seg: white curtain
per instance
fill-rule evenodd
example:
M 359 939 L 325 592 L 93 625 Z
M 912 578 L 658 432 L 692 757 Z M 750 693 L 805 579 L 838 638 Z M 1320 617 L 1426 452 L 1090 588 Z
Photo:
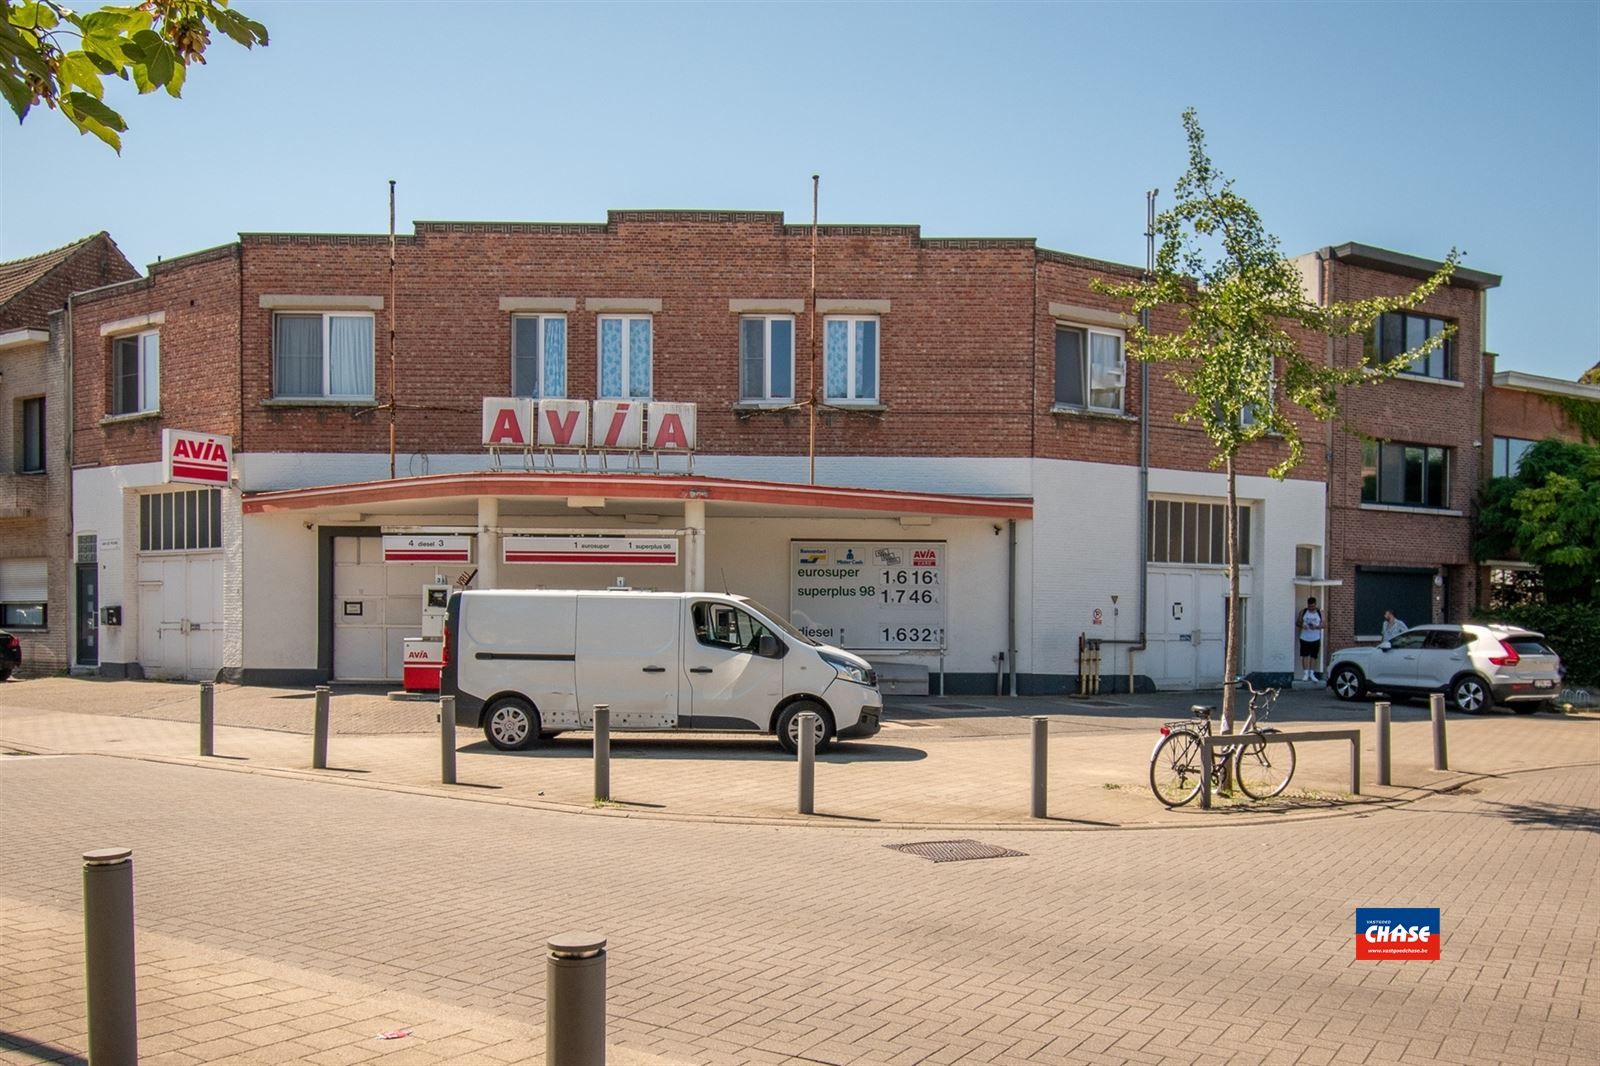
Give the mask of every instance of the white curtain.
M 336 316 L 330 316 L 328 337 L 329 381 L 328 395 L 333 396 L 371 398 L 374 394 L 373 347 L 374 328 L 372 318 L 364 316 Z

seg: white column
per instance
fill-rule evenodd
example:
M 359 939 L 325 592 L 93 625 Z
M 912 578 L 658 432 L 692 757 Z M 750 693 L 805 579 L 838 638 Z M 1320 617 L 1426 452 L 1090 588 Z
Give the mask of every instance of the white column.
M 706 509 L 704 499 L 688 499 L 684 505 L 684 523 L 686 530 L 685 591 L 698 592 L 705 590 L 705 535 Z
M 496 531 L 500 523 L 499 498 L 486 496 L 478 498 L 478 575 L 476 586 L 481 589 L 493 589 L 499 587 L 498 572 L 501 557 L 500 536 Z

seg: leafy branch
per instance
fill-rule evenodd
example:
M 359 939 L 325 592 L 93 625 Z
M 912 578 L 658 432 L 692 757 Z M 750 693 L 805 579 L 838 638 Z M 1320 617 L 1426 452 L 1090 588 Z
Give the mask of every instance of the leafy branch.
M 58 111 L 83 133 L 92 134 L 120 153 L 121 135 L 127 128 L 124 118 L 104 101 L 104 79 L 113 76 L 133 83 L 141 95 L 164 89 L 171 97 L 179 98 L 190 63 L 204 64 L 213 28 L 247 49 L 268 44 L 267 28 L 228 6 L 228 0 L 149 0 L 130 6 L 107 6 L 82 14 L 55 0 L 0 0 L 0 92 L 21 122 L 37 104 Z

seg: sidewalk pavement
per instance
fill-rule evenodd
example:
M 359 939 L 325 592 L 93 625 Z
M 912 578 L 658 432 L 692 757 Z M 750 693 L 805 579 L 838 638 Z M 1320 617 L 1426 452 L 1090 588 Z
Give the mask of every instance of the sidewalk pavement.
M 1299 692 L 1281 701 L 1272 723 L 1282 729 L 1333 724 L 1362 729 L 1362 795 L 1348 794 L 1348 747 L 1340 741 L 1298 745 L 1295 778 L 1284 796 L 1268 802 L 1223 797 L 1214 811 L 1162 808 L 1148 790 L 1148 761 L 1162 720 L 1177 719 L 1194 697 L 1184 694 L 1097 698 L 1087 704 L 1059 698 L 1001 700 L 905 699 L 891 701 L 883 733 L 869 742 L 843 742 L 817 761 L 815 816 L 796 815 L 796 767 L 771 738 L 717 735 L 613 734 L 612 801 L 594 802 L 590 735 L 575 732 L 523 753 L 495 752 L 476 730 L 458 731 L 458 785 L 441 785 L 436 703 L 393 701 L 378 693 L 334 691 L 328 770 L 310 769 L 312 701 L 307 691 L 217 686 L 216 757 L 199 757 L 197 685 L 53 678 L 9 684 L 0 690 L 0 746 L 35 753 L 104 754 L 193 764 L 246 772 L 308 776 L 367 787 L 446 794 L 460 798 L 600 816 L 877 827 L 1102 829 L 1256 823 L 1376 808 L 1446 789 L 1473 777 L 1600 759 L 1597 716 L 1519 715 L 1448 716 L 1450 772 L 1434 772 L 1427 708 L 1399 705 L 1393 709 L 1393 787 L 1377 786 L 1371 704 L 1338 704 L 1321 692 Z M 1049 819 L 1030 820 L 1028 714 L 1050 715 Z

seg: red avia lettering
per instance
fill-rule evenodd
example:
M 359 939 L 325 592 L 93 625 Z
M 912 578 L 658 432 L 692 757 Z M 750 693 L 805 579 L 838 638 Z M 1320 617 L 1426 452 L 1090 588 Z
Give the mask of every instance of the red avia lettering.
M 653 450 L 685 449 L 689 447 L 686 433 L 680 416 L 674 413 L 669 413 L 662 418 L 651 445 Z
M 933 550 L 917 550 L 913 552 L 913 567 L 926 567 L 938 565 L 937 552 Z
M 520 445 L 526 444 L 515 410 L 510 408 L 502 408 L 496 415 L 489 437 L 488 444 L 495 445 L 510 443 Z
M 174 443 L 173 456 L 174 460 L 189 460 L 204 463 L 227 463 L 227 451 L 216 440 L 194 441 L 181 438 Z
M 612 419 L 606 435 L 605 445 L 609 447 L 616 446 L 626 425 L 628 413 L 630 409 L 630 404 L 618 404 L 614 411 Z
M 559 416 L 557 410 L 547 409 L 545 413 L 547 423 L 556 444 L 563 446 L 569 445 L 573 439 L 580 412 L 572 409 Z

